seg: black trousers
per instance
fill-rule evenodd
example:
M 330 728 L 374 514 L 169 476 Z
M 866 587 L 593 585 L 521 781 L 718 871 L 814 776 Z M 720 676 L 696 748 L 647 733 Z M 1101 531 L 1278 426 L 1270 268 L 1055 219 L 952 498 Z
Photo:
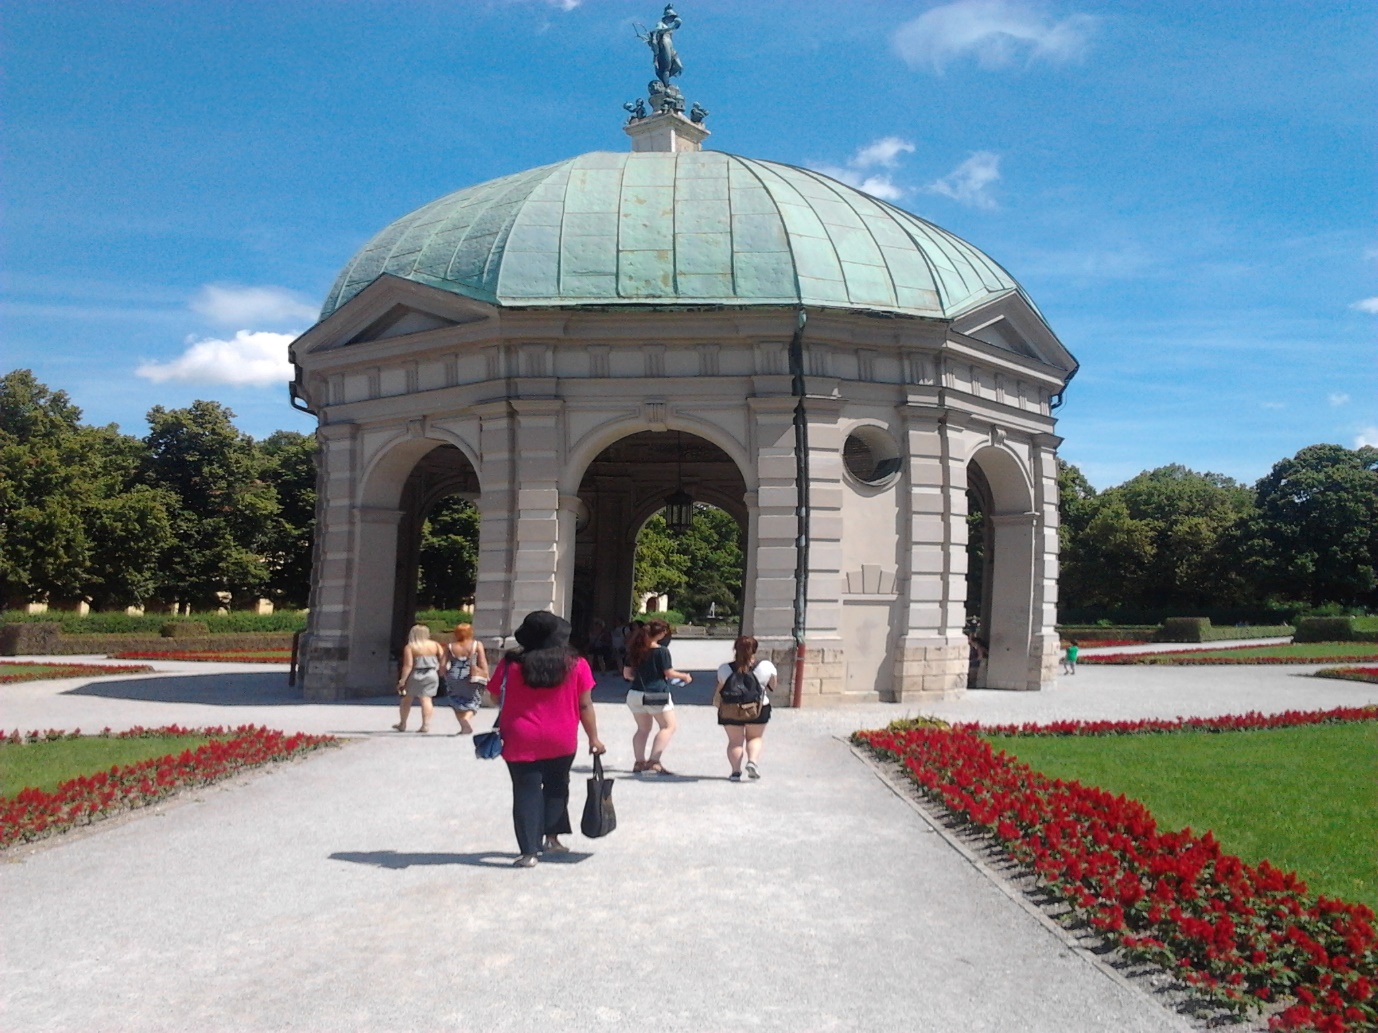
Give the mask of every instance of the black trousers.
M 569 780 L 574 754 L 535 761 L 506 761 L 513 784 L 513 819 L 519 850 L 524 855 L 534 855 L 541 850 L 544 836 L 566 834 L 572 832 L 568 816 Z

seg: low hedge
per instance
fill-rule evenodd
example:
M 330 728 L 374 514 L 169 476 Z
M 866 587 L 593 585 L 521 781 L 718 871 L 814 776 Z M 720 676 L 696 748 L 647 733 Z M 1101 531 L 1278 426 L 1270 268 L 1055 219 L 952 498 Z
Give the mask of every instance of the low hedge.
M 1155 641 L 1177 643 L 1199 643 L 1259 638 L 1288 637 L 1294 634 L 1292 625 L 1241 625 L 1221 627 L 1213 626 L 1209 617 L 1182 617 L 1165 619 Z
M 203 623 L 210 634 L 295 632 L 306 628 L 307 611 L 284 610 L 269 614 L 242 612 L 217 613 L 197 613 L 181 617 L 174 617 L 165 612 L 152 612 L 139 616 L 119 612 L 82 614 L 56 611 L 34 614 L 8 609 L 0 614 L 0 624 L 58 624 L 64 634 L 134 634 L 159 635 L 164 624 L 171 622 L 192 621 Z
M 1155 625 L 1109 627 L 1097 625 L 1086 626 L 1068 625 L 1058 625 L 1055 629 L 1059 636 L 1065 639 L 1076 639 L 1080 645 L 1093 645 L 1099 642 L 1151 642 L 1155 640 L 1159 627 Z
M 0 629 L 0 655 L 12 656 L 83 655 L 104 655 L 117 652 L 140 651 L 165 651 L 175 641 L 177 649 L 207 652 L 291 649 L 293 633 L 277 632 L 254 634 L 207 634 L 191 637 L 179 636 L 174 639 L 157 634 L 104 634 L 64 635 L 57 623 L 7 625 Z
M 1343 642 L 1352 641 L 1355 631 L 1353 618 L 1348 616 L 1315 616 L 1302 618 L 1297 625 L 1294 641 L 1301 643 L 1320 642 Z

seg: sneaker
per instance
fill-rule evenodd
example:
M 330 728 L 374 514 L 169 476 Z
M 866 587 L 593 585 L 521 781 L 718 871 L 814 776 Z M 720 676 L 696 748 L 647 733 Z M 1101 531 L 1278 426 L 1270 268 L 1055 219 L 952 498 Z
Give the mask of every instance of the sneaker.
M 753 780 L 758 780 L 761 776 L 758 768 L 755 762 L 749 761 L 746 764 L 746 772 L 749 778 Z
M 513 863 L 513 867 L 522 868 L 530 868 L 536 866 L 537 862 L 537 857 L 533 854 L 525 854 L 518 857 Z
M 729 781 L 734 782 L 740 782 L 742 779 L 742 773 L 738 771 L 733 771 L 729 777 Z

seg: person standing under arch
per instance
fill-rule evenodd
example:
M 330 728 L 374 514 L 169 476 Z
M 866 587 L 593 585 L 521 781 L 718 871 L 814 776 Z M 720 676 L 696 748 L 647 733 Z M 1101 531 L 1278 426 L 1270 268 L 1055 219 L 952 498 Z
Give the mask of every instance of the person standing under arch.
M 761 708 L 758 717 L 743 720 L 724 716 L 723 709 L 719 709 L 718 722 L 725 730 L 728 739 L 727 758 L 731 767 L 730 781 L 741 782 L 744 756 L 747 777 L 754 780 L 760 778 L 759 763 L 762 750 L 765 727 L 771 716 L 770 694 L 777 688 L 778 670 L 770 660 L 757 660 L 758 639 L 744 634 L 736 639 L 734 645 L 734 661 L 718 667 L 715 701 L 719 699 L 725 684 L 734 673 L 753 676 L 761 691 Z
M 670 632 L 670 626 L 663 620 L 653 619 L 636 629 L 627 645 L 626 665 L 623 669 L 624 678 L 633 683 L 627 694 L 626 702 L 638 726 L 633 739 L 634 758 L 633 773 L 671 774 L 661 763 L 662 756 L 677 728 L 670 679 L 686 684 L 693 679 L 689 674 L 673 669 L 669 649 L 659 644 Z M 660 726 L 652 741 L 651 732 L 653 726 Z M 645 753 L 650 739 L 650 754 Z
M 428 733 L 433 710 L 432 701 L 437 693 L 440 682 L 447 668 L 447 650 L 431 638 L 430 628 L 423 624 L 416 624 L 409 631 L 408 644 L 404 647 L 396 690 L 399 696 L 400 721 L 392 727 L 398 731 L 405 731 L 413 700 L 419 700 L 422 712 L 422 722 L 418 732 Z

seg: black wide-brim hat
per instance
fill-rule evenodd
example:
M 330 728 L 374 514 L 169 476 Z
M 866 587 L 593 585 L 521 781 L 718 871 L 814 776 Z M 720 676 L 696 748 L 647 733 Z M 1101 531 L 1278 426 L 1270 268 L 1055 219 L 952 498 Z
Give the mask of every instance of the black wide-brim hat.
M 531 651 L 568 646 L 572 626 L 568 621 L 548 611 L 535 611 L 528 614 L 514 634 L 514 638 L 524 650 Z

